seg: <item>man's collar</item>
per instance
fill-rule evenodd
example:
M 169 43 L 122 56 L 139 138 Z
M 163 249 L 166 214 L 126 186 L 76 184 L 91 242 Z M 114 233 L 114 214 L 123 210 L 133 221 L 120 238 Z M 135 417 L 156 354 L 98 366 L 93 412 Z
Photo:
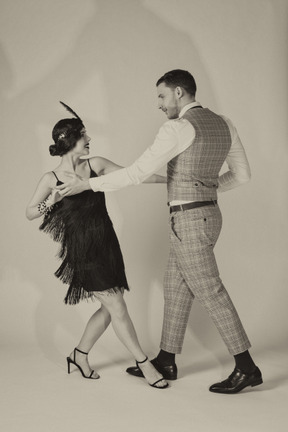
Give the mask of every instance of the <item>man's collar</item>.
M 183 117 L 183 116 L 186 112 L 188 110 L 192 108 L 197 106 L 201 106 L 202 105 L 198 102 L 196 101 L 191 103 L 190 103 L 184 106 L 180 112 L 179 114 L 179 118 Z

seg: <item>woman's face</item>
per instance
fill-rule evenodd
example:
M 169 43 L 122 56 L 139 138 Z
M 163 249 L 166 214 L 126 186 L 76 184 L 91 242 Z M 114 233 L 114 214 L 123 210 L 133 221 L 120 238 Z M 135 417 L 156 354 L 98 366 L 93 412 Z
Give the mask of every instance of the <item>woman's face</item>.
M 90 154 L 89 153 L 89 143 L 91 139 L 87 134 L 86 130 L 84 127 L 81 131 L 81 137 L 77 142 L 75 146 L 72 151 L 73 153 L 81 156 Z

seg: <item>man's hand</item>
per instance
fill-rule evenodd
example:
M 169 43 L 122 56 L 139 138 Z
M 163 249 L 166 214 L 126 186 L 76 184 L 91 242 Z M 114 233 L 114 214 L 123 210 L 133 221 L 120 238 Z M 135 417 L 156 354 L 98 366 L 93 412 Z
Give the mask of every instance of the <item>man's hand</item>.
M 64 172 L 67 177 L 71 177 L 71 180 L 66 182 L 65 183 L 61 185 L 56 187 L 57 190 L 59 190 L 59 194 L 64 197 L 81 193 L 86 190 L 90 190 L 91 188 L 89 183 L 89 179 L 85 179 L 79 175 L 68 172 Z

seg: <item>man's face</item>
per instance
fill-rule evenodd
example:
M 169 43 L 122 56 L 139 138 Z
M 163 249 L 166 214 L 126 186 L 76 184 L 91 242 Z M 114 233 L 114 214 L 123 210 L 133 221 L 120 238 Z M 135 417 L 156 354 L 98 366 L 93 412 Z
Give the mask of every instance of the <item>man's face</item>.
M 160 83 L 157 88 L 158 98 L 158 106 L 162 111 L 166 113 L 168 119 L 173 119 L 178 118 L 178 116 L 180 112 L 179 99 L 177 95 L 176 89 L 171 88 L 167 87 L 165 83 Z

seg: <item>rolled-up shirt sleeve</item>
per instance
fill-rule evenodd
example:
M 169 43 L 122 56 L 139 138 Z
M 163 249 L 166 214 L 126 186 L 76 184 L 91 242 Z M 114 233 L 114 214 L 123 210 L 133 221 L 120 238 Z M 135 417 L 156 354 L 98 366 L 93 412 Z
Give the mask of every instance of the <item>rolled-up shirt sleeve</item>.
M 152 145 L 146 149 L 142 155 L 130 166 L 96 178 L 92 178 L 88 181 L 93 191 L 111 192 L 128 186 L 140 184 L 166 164 L 174 157 L 182 152 L 191 145 L 195 137 L 195 131 L 193 126 L 185 119 L 179 119 L 167 121 L 160 129 Z
M 238 134 L 236 129 L 230 120 L 223 116 L 222 116 L 228 125 L 231 134 L 232 142 L 230 150 L 227 156 L 226 160 L 229 170 L 221 175 L 218 179 L 218 192 L 224 192 L 234 188 L 240 185 L 249 181 L 251 177 L 251 172 L 247 157 L 245 151 Z

